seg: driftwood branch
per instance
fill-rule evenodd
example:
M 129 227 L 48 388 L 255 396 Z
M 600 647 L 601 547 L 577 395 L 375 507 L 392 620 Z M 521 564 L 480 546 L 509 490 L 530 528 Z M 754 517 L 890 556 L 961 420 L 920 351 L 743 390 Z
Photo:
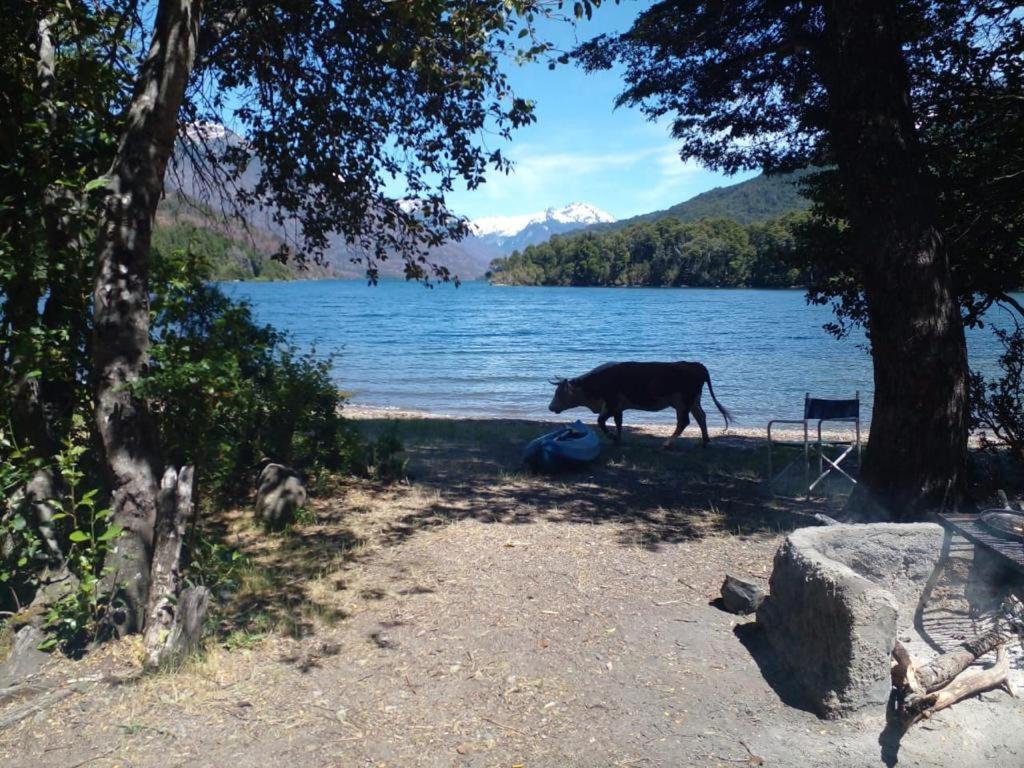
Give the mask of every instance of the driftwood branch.
M 48 690 L 29 705 L 10 712 L 0 718 L 0 732 L 26 718 L 48 709 L 59 702 L 79 691 L 76 687 Z

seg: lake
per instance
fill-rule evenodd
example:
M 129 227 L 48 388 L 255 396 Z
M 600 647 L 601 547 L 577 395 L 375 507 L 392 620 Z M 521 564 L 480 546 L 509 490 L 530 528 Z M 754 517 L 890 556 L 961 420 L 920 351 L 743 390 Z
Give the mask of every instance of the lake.
M 297 345 L 334 358 L 333 369 L 339 388 L 353 393 L 352 403 L 459 416 L 552 417 L 547 408 L 553 389 L 547 380 L 554 376 L 576 376 L 604 362 L 631 360 L 696 360 L 708 366 L 717 398 L 732 411 L 739 426 L 760 428 L 771 418 L 801 416 L 804 392 L 821 397 L 851 397 L 858 389 L 864 402 L 863 417 L 869 421 L 872 384 L 871 364 L 861 336 L 837 341 L 821 329 L 832 318 L 830 309 L 806 304 L 802 290 L 574 288 L 499 287 L 477 282 L 428 288 L 392 279 L 372 288 L 363 281 L 335 280 L 270 283 L 222 283 L 228 295 L 251 302 L 258 319 L 290 334 Z M 987 330 L 968 333 L 973 365 L 991 373 L 1000 347 Z M 667 423 L 675 419 L 670 410 L 657 414 L 627 413 L 626 423 Z M 706 392 L 703 400 L 711 425 L 722 423 Z M 587 410 L 568 412 L 585 417 Z

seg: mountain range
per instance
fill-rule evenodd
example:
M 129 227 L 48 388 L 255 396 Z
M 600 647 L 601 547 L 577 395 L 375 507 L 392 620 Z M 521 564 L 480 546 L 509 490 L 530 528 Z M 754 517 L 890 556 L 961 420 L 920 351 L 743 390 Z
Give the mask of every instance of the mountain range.
M 549 208 L 542 212 L 517 216 L 502 217 L 498 216 L 481 218 L 471 222 L 470 228 L 474 238 L 492 246 L 503 256 L 530 245 L 534 245 L 548 240 L 552 235 L 565 233 L 596 224 L 616 222 L 615 216 L 586 203 L 571 203 L 561 208 Z
M 494 259 L 546 241 L 553 236 L 583 229 L 604 230 L 666 216 L 692 222 L 701 218 L 730 218 L 743 223 L 772 218 L 807 207 L 791 177 L 758 177 L 741 183 L 711 190 L 670 208 L 618 221 L 610 214 L 582 201 L 526 215 L 485 217 L 470 222 L 470 235 L 458 242 L 449 242 L 430 251 L 429 260 L 445 266 L 462 280 L 482 278 Z M 221 276 L 244 279 L 280 277 L 281 269 L 261 269 L 267 258 L 283 241 L 286 226 L 276 221 L 271 211 L 253 209 L 244 211 L 245 225 L 229 226 L 215 214 L 207 227 L 218 239 L 236 242 L 240 247 L 218 249 L 231 257 L 231 262 L 216 270 Z M 218 212 L 230 209 L 226 198 L 208 193 L 183 146 L 175 152 L 173 171 L 168 177 L 170 194 L 158 213 L 158 227 L 169 233 L 164 242 L 179 241 L 182 233 L 204 226 L 196 211 Z M 351 260 L 361 255 L 339 235 L 330 240 L 322 264 L 306 270 L 288 269 L 295 277 L 363 277 L 365 268 Z M 244 140 L 221 126 L 200 125 L 190 128 L 185 140 L 203 143 L 213 153 Z M 402 259 L 392 258 L 380 264 L 382 276 L 402 276 Z M 252 161 L 237 185 L 252 188 L 259 176 L 258 161 Z

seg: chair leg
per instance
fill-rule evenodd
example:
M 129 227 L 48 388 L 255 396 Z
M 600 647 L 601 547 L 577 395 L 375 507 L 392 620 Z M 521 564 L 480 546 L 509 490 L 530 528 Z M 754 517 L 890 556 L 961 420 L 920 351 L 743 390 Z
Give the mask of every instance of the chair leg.
M 809 495 L 811 490 L 810 483 L 810 464 L 809 441 L 807 421 L 805 421 L 803 426 L 804 430 L 804 453 L 805 475 L 803 487 L 805 488 L 805 495 Z
M 828 469 L 823 471 L 813 483 L 809 486 L 809 491 L 813 490 L 818 484 L 834 471 L 842 475 L 856 486 L 858 481 L 845 471 L 840 465 L 843 460 L 852 453 L 855 448 L 855 445 L 849 445 L 834 461 L 826 456 L 825 457 L 822 449 L 819 455 L 826 463 L 830 465 Z

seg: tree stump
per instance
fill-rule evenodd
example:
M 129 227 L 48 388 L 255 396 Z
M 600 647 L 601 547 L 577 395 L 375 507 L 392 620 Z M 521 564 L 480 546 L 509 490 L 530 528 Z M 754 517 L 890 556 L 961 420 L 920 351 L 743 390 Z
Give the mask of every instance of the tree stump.
M 292 521 L 298 509 L 305 505 L 307 497 L 306 490 L 300 475 L 289 467 L 275 463 L 268 463 L 262 470 L 259 477 L 256 506 L 256 519 L 271 529 L 280 529 Z
M 208 594 L 205 588 L 191 588 L 181 591 L 180 574 L 181 550 L 188 524 L 193 515 L 193 467 L 184 467 L 179 475 L 172 467 L 165 470 L 157 500 L 158 516 L 156 523 L 156 538 L 153 556 L 144 644 L 146 654 L 145 665 L 149 670 L 179 659 L 196 648 L 200 639 L 202 623 L 208 606 Z

